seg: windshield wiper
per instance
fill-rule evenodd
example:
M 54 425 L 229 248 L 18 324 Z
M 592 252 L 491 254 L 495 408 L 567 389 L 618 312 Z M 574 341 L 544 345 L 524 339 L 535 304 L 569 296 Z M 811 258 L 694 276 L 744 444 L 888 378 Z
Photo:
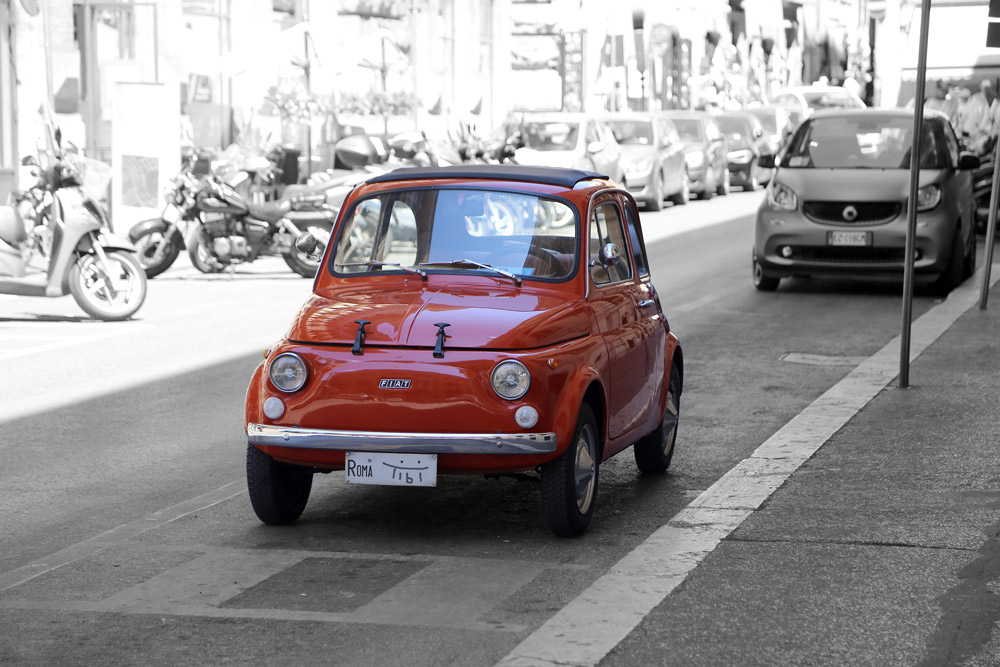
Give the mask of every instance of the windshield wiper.
M 412 267 L 404 266 L 398 263 L 383 262 L 378 260 L 369 260 L 364 262 L 344 263 L 337 263 L 336 266 L 341 267 L 356 267 L 363 266 L 370 267 L 374 266 L 383 267 L 391 267 L 419 275 L 422 279 L 427 280 L 427 273 L 423 270 Z
M 515 274 L 492 266 L 488 264 L 482 263 L 468 259 L 459 259 L 446 262 L 426 262 L 418 264 L 418 266 L 452 266 L 469 265 L 489 270 L 514 281 L 516 286 L 520 286 L 522 282 L 521 278 Z

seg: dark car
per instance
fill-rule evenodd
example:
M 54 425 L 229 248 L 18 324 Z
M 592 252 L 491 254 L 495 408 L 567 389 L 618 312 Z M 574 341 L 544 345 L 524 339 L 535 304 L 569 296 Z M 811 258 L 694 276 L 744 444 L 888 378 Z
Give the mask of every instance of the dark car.
M 776 290 L 782 277 L 795 275 L 832 274 L 857 276 L 901 273 L 904 266 L 908 210 L 910 153 L 913 130 L 912 111 L 896 109 L 819 111 L 801 124 L 781 153 L 766 198 L 757 211 L 752 263 L 754 286 L 760 290 Z M 929 110 L 924 119 L 917 200 L 914 270 L 917 278 L 930 284 L 935 293 L 946 294 L 974 272 L 976 256 L 972 190 L 973 170 L 980 166 L 978 157 L 960 150 L 957 138 L 944 113 Z
M 683 144 L 692 194 L 696 194 L 701 198 L 710 198 L 716 194 L 724 195 L 729 193 L 728 147 L 726 139 L 711 115 L 703 111 L 692 111 L 670 110 L 662 114 L 673 122 Z
M 760 162 L 761 155 L 773 153 L 761 123 L 757 117 L 748 111 L 733 111 L 716 115 L 715 120 L 727 138 L 729 150 L 727 154 L 730 184 L 748 190 L 755 190 L 770 180 L 771 170 L 761 167 Z
M 684 146 L 672 121 L 660 114 L 644 113 L 624 113 L 606 116 L 605 120 L 620 145 L 625 184 L 630 193 L 648 209 L 656 211 L 661 209 L 665 198 L 678 205 L 686 204 L 689 200 L 691 184 L 687 169 Z

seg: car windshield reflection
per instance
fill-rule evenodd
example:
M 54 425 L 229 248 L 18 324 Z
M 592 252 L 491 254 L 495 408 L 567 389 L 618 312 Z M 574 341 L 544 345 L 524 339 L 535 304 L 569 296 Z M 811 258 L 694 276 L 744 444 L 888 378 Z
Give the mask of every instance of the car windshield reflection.
M 797 168 L 857 169 L 908 169 L 910 165 L 910 149 L 912 142 L 912 120 L 904 117 L 892 119 L 846 118 L 811 119 L 794 138 L 782 163 L 782 167 Z M 948 148 L 942 125 L 930 118 L 925 121 L 921 146 L 920 169 L 942 169 L 947 167 Z
M 576 216 L 569 206 L 560 201 L 529 195 L 487 190 L 457 189 L 394 190 L 359 201 L 347 214 L 333 251 L 330 271 L 341 276 L 394 272 L 461 273 L 478 273 L 510 277 L 519 283 L 521 278 L 556 281 L 566 280 L 575 273 L 578 242 Z

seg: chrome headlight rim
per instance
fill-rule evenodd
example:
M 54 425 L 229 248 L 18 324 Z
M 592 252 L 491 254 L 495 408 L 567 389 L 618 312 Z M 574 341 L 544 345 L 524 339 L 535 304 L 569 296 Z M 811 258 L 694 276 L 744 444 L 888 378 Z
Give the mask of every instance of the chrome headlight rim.
M 514 359 L 506 359 L 495 365 L 490 374 L 490 384 L 496 394 L 502 399 L 512 401 L 520 399 L 529 391 L 532 381 L 531 374 L 525 364 L 518 360 Z M 498 386 L 498 373 L 505 367 L 510 365 L 517 366 L 524 375 L 525 381 L 516 385 L 518 390 L 509 394 L 503 394 Z
M 283 393 L 289 394 L 294 393 L 302 389 L 309 379 L 309 369 L 304 359 L 296 353 L 292 352 L 285 352 L 278 355 L 268 363 L 268 378 L 272 386 Z M 295 360 L 301 367 L 301 379 L 293 386 L 291 385 L 283 386 L 275 379 L 274 370 L 279 361 L 286 358 Z

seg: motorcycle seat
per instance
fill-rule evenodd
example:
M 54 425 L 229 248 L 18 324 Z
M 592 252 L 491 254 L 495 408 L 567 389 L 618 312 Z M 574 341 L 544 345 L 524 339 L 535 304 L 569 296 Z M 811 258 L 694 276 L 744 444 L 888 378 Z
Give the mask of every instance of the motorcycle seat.
M 292 207 L 290 201 L 280 201 L 276 202 L 267 202 L 259 204 L 249 204 L 249 216 L 262 221 L 270 223 L 277 223 L 288 214 Z

